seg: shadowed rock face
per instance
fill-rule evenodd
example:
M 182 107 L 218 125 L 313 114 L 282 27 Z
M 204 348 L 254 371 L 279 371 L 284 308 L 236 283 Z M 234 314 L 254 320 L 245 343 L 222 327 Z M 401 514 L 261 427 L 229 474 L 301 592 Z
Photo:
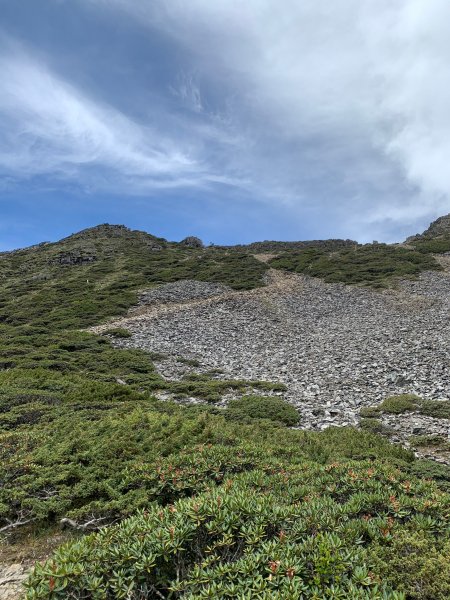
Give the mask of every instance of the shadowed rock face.
M 95 254 L 86 254 L 80 251 L 80 252 L 75 251 L 73 252 L 68 252 L 62 253 L 55 258 L 52 262 L 52 264 L 67 265 L 79 265 L 88 264 L 93 262 L 98 259 Z

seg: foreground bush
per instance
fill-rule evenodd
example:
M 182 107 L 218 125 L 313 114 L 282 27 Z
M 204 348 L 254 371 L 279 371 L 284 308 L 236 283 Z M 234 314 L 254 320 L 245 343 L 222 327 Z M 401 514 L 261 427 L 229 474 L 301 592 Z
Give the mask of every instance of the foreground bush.
M 444 598 L 449 581 L 435 577 L 436 567 L 426 574 L 430 556 L 443 566 L 450 538 L 444 515 L 450 508 L 450 496 L 438 491 L 432 484 L 408 479 L 394 468 L 370 462 L 335 464 L 323 467 L 310 463 L 287 467 L 272 462 L 250 471 L 226 476 L 221 485 L 194 498 L 181 500 L 164 508 L 157 506 L 121 523 L 61 547 L 47 563 L 36 567 L 28 583 L 27 600 L 104 599 L 184 598 L 188 599 L 255 598 L 367 599 Z M 392 572 L 389 566 L 414 530 L 420 532 L 419 543 L 426 536 L 427 544 L 416 543 L 411 564 L 421 575 L 422 586 L 419 592 L 413 574 L 400 585 L 400 572 Z M 381 557 L 376 561 L 372 551 L 382 549 Z
M 102 525 L 129 515 L 156 502 L 162 504 L 204 491 L 206 487 L 220 484 L 226 473 L 235 473 L 254 468 L 275 458 L 293 465 L 308 459 L 323 463 L 331 459 L 374 456 L 396 458 L 406 465 L 413 455 L 399 447 L 393 447 L 382 438 L 351 429 L 331 430 L 321 433 L 312 433 L 284 429 L 263 420 L 249 425 L 226 421 L 224 417 L 179 407 L 166 403 L 156 403 L 135 393 L 130 396 L 113 396 L 109 405 L 104 398 L 95 406 L 87 400 L 74 407 L 62 407 L 59 416 L 55 413 L 52 420 L 0 436 L 0 528 L 23 522 L 49 526 L 68 516 L 81 524 L 91 520 Z M 198 448 L 205 444 L 211 445 L 207 457 L 200 458 Z M 127 394 L 127 386 L 116 386 L 110 392 Z
M 413 394 L 400 394 L 402 395 L 392 396 L 387 398 L 379 405 L 378 409 L 383 412 L 386 412 L 392 414 L 399 414 L 407 412 L 411 412 L 419 409 L 421 402 L 421 398 Z
M 400 531 L 390 543 L 381 540 L 371 548 L 371 554 L 375 567 L 382 577 L 389 579 L 397 589 L 406 592 L 409 598 L 413 599 L 448 600 L 450 596 L 450 541 L 436 541 L 432 528 L 425 527 L 413 532 L 409 531 Z

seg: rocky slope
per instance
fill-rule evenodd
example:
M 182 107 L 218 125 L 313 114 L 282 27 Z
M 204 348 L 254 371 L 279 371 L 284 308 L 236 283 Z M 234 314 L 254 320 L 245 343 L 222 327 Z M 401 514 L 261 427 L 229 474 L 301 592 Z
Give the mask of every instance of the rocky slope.
M 415 281 L 402 281 L 393 289 L 381 292 L 339 284 L 327 284 L 318 279 L 269 270 L 267 287 L 241 292 L 205 283 L 187 281 L 167 285 L 142 295 L 140 305 L 125 318 L 114 322 L 114 326 L 126 327 L 133 336 L 119 344 L 167 354 L 167 359 L 157 364 L 161 373 L 168 378 L 181 376 L 189 367 L 177 360 L 180 356 L 198 361 L 201 366 L 191 370 L 203 372 L 218 368 L 224 370 L 223 377 L 273 380 L 285 383 L 288 389 L 285 397 L 301 409 L 303 428 L 321 429 L 334 425 L 357 424 L 360 408 L 375 404 L 390 395 L 412 393 L 431 399 L 450 398 L 450 274 L 448 270 L 438 273 L 424 273 Z M 398 439 L 413 433 L 445 433 L 448 429 L 448 421 L 430 418 L 424 426 L 419 416 L 402 416 L 386 418 Z

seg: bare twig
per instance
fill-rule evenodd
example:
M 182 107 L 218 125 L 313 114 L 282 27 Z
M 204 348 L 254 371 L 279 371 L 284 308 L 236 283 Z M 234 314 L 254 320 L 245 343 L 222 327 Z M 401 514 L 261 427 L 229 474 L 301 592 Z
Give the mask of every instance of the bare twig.
M 70 527 L 75 529 L 84 531 L 88 529 L 97 529 L 102 521 L 106 521 L 107 517 L 93 518 L 88 521 L 84 523 L 78 523 L 72 519 L 66 517 L 60 520 L 60 524 L 62 528 L 66 527 Z
M 8 519 L 5 520 L 9 523 L 8 524 L 0 528 L 0 533 L 3 533 L 23 525 L 27 524 L 36 520 L 36 518 L 24 518 L 24 514 L 20 514 L 15 522 Z

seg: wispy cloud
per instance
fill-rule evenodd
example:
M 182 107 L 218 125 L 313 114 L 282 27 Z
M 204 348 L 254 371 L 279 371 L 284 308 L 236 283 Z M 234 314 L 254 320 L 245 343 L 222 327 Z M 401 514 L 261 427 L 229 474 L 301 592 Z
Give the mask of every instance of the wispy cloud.
M 180 138 L 174 139 L 162 128 L 158 130 L 150 123 L 138 123 L 106 104 L 95 100 L 54 73 L 43 63 L 33 59 L 22 49 L 16 48 L 0 56 L 0 70 L 2 74 L 0 101 L 0 122 L 2 130 L 0 145 L 0 168 L 10 176 L 24 177 L 45 174 L 68 178 L 79 178 L 87 186 L 112 187 L 119 185 L 138 192 L 155 188 L 172 188 L 180 186 L 202 185 L 221 179 L 220 174 L 208 171 L 208 165 L 202 164 L 193 145 Z
M 187 3 L 176 0 L 88 0 L 90 4 L 123 10 L 150 28 L 163 31 L 188 52 L 204 80 L 223 86 L 230 99 L 230 115 L 242 127 L 244 144 L 238 159 L 241 167 L 255 184 L 258 180 L 267 192 L 289 199 L 297 207 L 304 206 L 306 196 L 326 206 L 320 195 L 334 194 L 345 210 L 358 211 L 358 226 L 373 228 L 375 221 L 402 220 L 412 222 L 450 209 L 450 114 L 448 110 L 450 99 L 450 40 L 446 24 L 450 21 L 450 4 L 444 0 L 349 0 L 344 3 L 331 3 L 327 0 L 286 1 L 281 4 L 272 0 L 250 0 L 244 3 L 225 0 L 191 0 Z
M 348 0 L 336 4 L 327 0 L 246 0 L 80 0 L 73 4 L 121 27 L 124 22 L 149 41 L 163 40 L 161 54 L 148 52 L 142 60 L 142 73 L 133 68 L 143 91 L 147 85 L 147 59 L 163 73 L 156 103 L 151 95 L 134 96 L 130 105 L 115 102 L 114 94 L 99 98 L 94 86 L 75 84 L 68 73 L 33 57 L 32 47 L 4 45 L 0 58 L 2 77 L 0 81 L 0 169 L 11 178 L 47 174 L 79 182 L 89 188 L 141 194 L 152 190 L 196 189 L 220 196 L 225 188 L 234 200 L 280 208 L 288 221 L 331 219 L 335 228 L 359 239 L 395 237 L 450 209 L 450 118 L 449 37 L 450 5 L 447 0 Z M 139 105 L 138 117 L 130 107 Z

